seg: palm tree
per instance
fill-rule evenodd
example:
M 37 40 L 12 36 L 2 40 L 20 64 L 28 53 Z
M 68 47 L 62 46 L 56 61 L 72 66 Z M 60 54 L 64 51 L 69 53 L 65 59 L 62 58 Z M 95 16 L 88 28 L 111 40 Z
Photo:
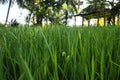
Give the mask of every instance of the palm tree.
M 10 9 L 12 3 L 16 1 L 14 0 L 0 0 L 0 3 L 4 4 L 8 2 L 9 2 L 8 6 L 7 17 L 6 15 L 5 26 L 7 24 L 9 15 Z M 24 0 L 16 0 L 17 3 L 21 6 L 21 5 L 23 1 Z
M 12 1 L 13 0 L 10 0 L 9 3 L 7 14 L 5 22 L 5 26 L 7 24 L 9 15 L 11 5 Z
M 7 24 L 9 13 L 11 5 L 11 4 L 13 0 L 9 0 L 9 4 L 7 14 L 5 22 L 5 26 Z M 8 2 L 8 0 L 1 0 L 0 3 L 4 4 Z

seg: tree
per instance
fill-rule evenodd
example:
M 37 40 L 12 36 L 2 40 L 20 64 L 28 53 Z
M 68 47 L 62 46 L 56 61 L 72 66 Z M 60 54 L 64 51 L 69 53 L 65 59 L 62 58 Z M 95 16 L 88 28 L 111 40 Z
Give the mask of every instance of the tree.
M 36 20 L 34 22 L 34 24 L 42 25 L 43 20 L 45 23 L 45 21 L 50 23 L 53 24 L 57 24 L 55 23 L 59 24 L 63 24 L 63 23 L 67 24 L 69 18 L 70 18 L 75 14 L 73 13 L 77 12 L 79 7 L 75 6 L 79 4 L 79 0 L 24 0 L 24 4 L 23 2 L 22 7 L 28 9 L 30 12 L 29 16 L 27 18 L 29 22 L 30 17 L 35 17 L 32 19 Z M 66 5 L 66 9 L 65 7 Z
M 79 13 L 80 5 L 82 5 L 84 3 L 81 1 L 80 0 L 66 0 L 66 2 L 65 3 L 67 4 L 68 8 L 67 8 L 68 10 L 67 9 L 65 15 L 66 15 L 65 20 L 66 20 L 66 24 L 69 17 L 69 14 L 71 15 L 74 15 Z M 75 23 L 76 23 L 76 16 L 75 16 Z M 71 9 L 68 7 L 71 6 Z M 68 13 L 70 13 L 68 14 Z M 70 14 L 71 13 L 71 14 Z
M 9 2 L 7 14 L 5 22 L 5 26 L 7 24 L 9 15 L 11 4 L 15 2 L 15 0 L 1 0 L 0 3 L 4 4 L 8 2 Z M 18 4 L 19 2 L 21 4 L 23 0 L 16 0 Z
M 116 15 L 118 18 L 117 17 L 119 23 L 119 14 L 120 4 L 120 0 L 118 0 L 117 4 L 114 0 L 110 1 L 107 1 L 111 7 L 110 12 L 111 10 L 111 16 L 108 17 L 108 21 L 110 25 L 110 21 L 114 26 L 116 21 L 115 22 Z
M 6 25 L 8 21 L 9 14 L 12 1 L 13 0 L 9 0 L 9 4 L 7 14 L 5 24 Z
M 9 0 L 9 3 L 7 14 L 5 22 L 5 26 L 7 24 L 9 13 L 12 1 L 13 0 Z M 8 2 L 8 0 L 1 0 L 0 2 L 3 4 L 7 2 Z

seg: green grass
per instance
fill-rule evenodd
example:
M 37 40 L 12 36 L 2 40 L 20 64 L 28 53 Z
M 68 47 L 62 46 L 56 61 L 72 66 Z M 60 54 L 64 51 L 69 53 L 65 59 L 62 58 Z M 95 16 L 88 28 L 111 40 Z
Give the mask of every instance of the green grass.
M 120 28 L 112 26 L 113 27 L 87 27 L 89 28 L 83 27 L 70 27 L 60 26 L 50 27 L 51 26 L 43 28 L 38 27 L 32 28 L 34 27 L 10 28 L 0 27 L 0 80 L 119 80 L 120 76 Z

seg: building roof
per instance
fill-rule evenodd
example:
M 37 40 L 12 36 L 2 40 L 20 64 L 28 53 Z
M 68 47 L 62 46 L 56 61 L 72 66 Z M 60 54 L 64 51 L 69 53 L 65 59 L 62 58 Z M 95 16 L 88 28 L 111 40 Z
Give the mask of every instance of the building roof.
M 107 8 L 96 8 L 92 5 L 89 5 L 89 6 L 85 8 L 77 15 L 75 16 L 81 16 L 87 19 L 96 18 L 98 18 L 106 16 L 111 16 L 111 10 Z

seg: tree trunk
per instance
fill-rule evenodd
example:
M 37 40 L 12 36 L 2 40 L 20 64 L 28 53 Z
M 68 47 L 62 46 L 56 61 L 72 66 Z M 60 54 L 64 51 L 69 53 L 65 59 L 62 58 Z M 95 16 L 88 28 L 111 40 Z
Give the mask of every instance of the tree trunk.
M 90 19 L 88 19 L 88 28 L 90 25 Z
M 104 8 L 104 26 L 106 26 L 106 13 Z
M 113 16 L 113 25 L 115 25 L 115 16 Z
M 76 16 L 74 17 L 75 19 L 75 27 L 76 25 Z
M 97 26 L 99 26 L 99 15 L 97 21 Z
M 84 17 L 82 17 L 82 26 L 84 26 Z
M 67 25 L 68 17 L 68 11 L 66 9 L 65 14 L 65 25 Z
M 7 24 L 9 15 L 11 5 L 12 1 L 13 0 L 10 0 L 9 3 L 7 14 L 5 22 L 5 26 Z
M 119 15 L 118 13 L 117 20 L 117 25 L 119 25 L 120 20 L 119 19 Z
M 36 25 L 38 25 L 42 26 L 42 17 L 36 16 L 37 17 L 36 21 Z

